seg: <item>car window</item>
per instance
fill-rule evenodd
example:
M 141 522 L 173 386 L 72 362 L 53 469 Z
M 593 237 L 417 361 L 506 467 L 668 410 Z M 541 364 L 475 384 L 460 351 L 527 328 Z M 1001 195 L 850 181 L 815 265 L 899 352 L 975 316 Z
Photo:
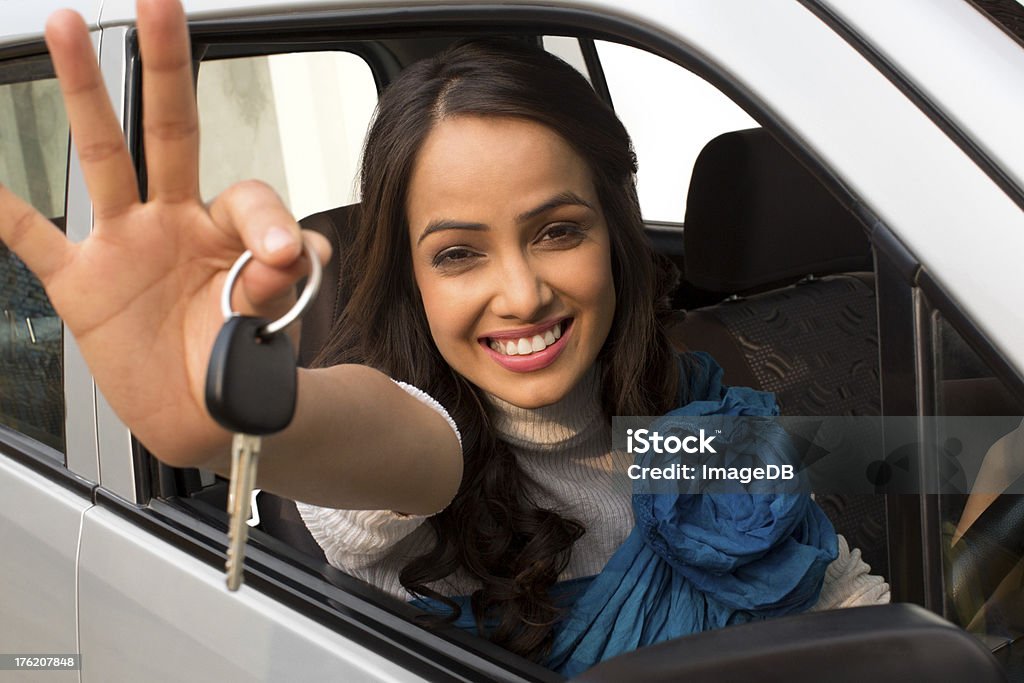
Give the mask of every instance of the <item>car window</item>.
M 938 311 L 932 315 L 934 357 L 935 401 L 934 445 L 939 456 L 939 481 L 946 616 L 968 630 L 987 639 L 1014 639 L 1024 634 L 1024 620 L 1019 613 L 1020 587 L 1024 581 L 1024 567 L 1012 527 L 1005 524 L 1024 499 L 1019 476 L 1024 475 L 1024 403 Z
M 297 218 L 356 202 L 357 161 L 377 97 L 373 73 L 360 56 L 340 52 L 297 52 L 285 54 L 221 58 L 199 64 L 198 97 L 202 130 L 201 191 L 206 202 L 238 180 L 257 178 L 273 186 Z M 694 161 L 708 142 L 727 132 L 737 132 L 742 146 L 772 169 L 782 165 L 786 177 L 832 196 L 738 105 L 698 76 L 665 59 L 631 47 L 608 43 L 597 44 L 601 68 L 591 75 L 587 60 L 595 55 L 580 48 L 586 39 L 544 36 L 542 45 L 591 78 L 592 85 L 603 70 L 616 111 L 631 134 L 639 161 L 639 193 L 645 220 L 682 224 Z M 737 339 L 770 335 L 769 329 L 737 329 L 733 303 L 746 298 L 746 305 L 766 309 L 782 300 L 814 298 L 820 288 L 824 300 L 842 290 L 846 307 L 856 306 L 855 325 L 834 315 L 828 328 L 855 328 L 856 338 L 839 341 L 878 363 L 872 279 L 848 277 L 811 285 L 794 283 L 833 272 L 791 263 L 783 274 L 762 262 L 757 287 L 742 283 L 736 273 L 709 274 L 699 281 L 683 273 L 683 287 L 702 288 L 702 298 L 684 296 L 675 302 L 675 308 L 699 309 L 691 320 L 721 319 L 731 335 L 728 340 L 710 338 L 708 329 L 692 329 L 682 336 L 684 348 L 712 351 L 724 367 L 729 384 L 754 384 L 762 363 L 741 353 L 729 354 Z M 286 560 L 325 564 L 323 550 L 315 543 L 294 503 L 262 491 L 251 523 L 254 541 L 285 556 Z M 206 520 L 223 514 L 228 493 L 224 482 L 208 473 L 172 473 L 160 465 L 152 491 Z M 456 38 L 385 39 L 378 45 L 409 63 Z M 870 251 L 861 225 L 839 206 L 844 221 L 828 221 L 861 237 L 853 255 L 842 254 L 843 271 L 870 270 Z M 772 204 L 772 220 L 745 226 L 752 232 L 788 229 L 784 210 Z M 754 205 L 764 193 L 755 191 L 766 178 L 760 176 L 739 188 Z M 785 372 L 783 389 L 806 389 L 810 382 L 805 376 Z M 654 240 L 656 251 L 678 258 L 679 233 L 670 232 L 672 246 Z M 705 213 L 710 219 L 719 213 L 713 204 L 727 192 L 706 192 Z M 493 656 L 492 643 L 471 640 L 466 653 L 478 650 Z M 354 592 L 355 578 L 331 574 L 346 592 Z M 303 318 L 303 340 L 312 337 L 311 315 Z M 877 401 L 877 380 L 873 388 L 863 392 L 866 404 Z M 703 233 L 721 232 L 714 220 L 704 220 Z M 885 546 L 884 518 L 881 529 L 871 540 Z M 792 406 L 801 406 L 802 392 L 791 391 Z M 702 308 L 708 301 L 728 303 L 716 309 Z M 745 233 L 736 239 L 762 244 Z M 729 185 L 731 177 L 706 179 Z M 768 339 L 764 342 L 784 346 L 787 340 Z M 835 391 L 843 401 L 846 384 Z M 378 596 L 390 611 L 397 606 Z M 807 349 L 784 349 L 796 355 Z
M 745 111 L 703 79 L 675 64 L 643 50 L 620 44 L 603 41 L 595 41 L 615 111 L 630 132 L 638 159 L 638 190 L 644 221 L 682 223 L 686 208 L 686 196 L 694 161 L 706 143 L 721 133 L 752 128 L 758 125 Z
M 560 58 L 572 66 L 589 80 L 592 79 L 582 49 L 579 38 L 566 36 L 544 36 L 542 42 L 544 49 Z
M 296 217 L 300 218 L 322 210 L 357 202 L 358 163 L 363 139 L 376 103 L 377 91 L 372 72 L 364 60 L 348 52 L 333 51 L 264 55 L 203 62 L 198 73 L 197 94 L 202 134 L 200 175 L 202 196 L 207 202 L 235 182 L 253 177 L 271 185 Z
M 61 452 L 65 449 L 64 424 L 65 410 L 62 371 L 62 326 L 39 281 L 5 245 L 0 244 L 0 296 L 3 312 L 0 331 L 0 423 Z M 69 130 L 57 83 L 48 58 L 33 58 L 0 64 L 0 181 L 62 227 L 64 222 Z

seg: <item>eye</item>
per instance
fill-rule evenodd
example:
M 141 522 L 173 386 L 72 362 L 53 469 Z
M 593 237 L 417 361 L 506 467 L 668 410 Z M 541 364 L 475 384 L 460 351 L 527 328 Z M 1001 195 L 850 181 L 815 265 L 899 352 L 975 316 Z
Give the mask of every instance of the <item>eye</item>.
M 537 241 L 542 244 L 563 247 L 574 246 L 583 240 L 586 227 L 573 223 L 555 223 L 546 226 L 539 236 Z
M 434 258 L 432 262 L 433 268 L 450 269 L 466 267 L 481 255 L 465 247 L 456 246 L 448 248 L 438 253 Z

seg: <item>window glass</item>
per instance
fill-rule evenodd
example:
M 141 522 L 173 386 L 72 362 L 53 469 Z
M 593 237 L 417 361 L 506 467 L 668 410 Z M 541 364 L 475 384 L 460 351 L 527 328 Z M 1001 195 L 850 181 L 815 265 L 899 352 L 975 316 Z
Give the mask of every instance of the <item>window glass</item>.
M 563 36 L 544 36 L 542 40 L 544 49 L 549 53 L 553 54 L 572 66 L 590 81 L 590 74 L 578 38 Z
M 198 81 L 198 102 L 202 134 L 200 176 L 202 197 L 208 202 L 234 182 L 255 177 L 271 185 L 297 218 L 358 201 L 357 176 L 362 143 L 378 97 L 373 75 L 365 61 L 347 52 L 305 52 L 218 60 L 201 64 Z
M 64 451 L 64 399 L 62 369 L 62 326 L 39 281 L 12 252 L 0 243 L 0 304 L 3 314 L 0 324 L 0 423 L 60 451 Z M 63 228 L 68 155 L 69 129 L 58 87 L 48 60 L 32 59 L 0 65 L 0 181 Z
M 990 638 L 1016 639 L 1024 634 L 1024 614 L 1019 600 L 1024 583 L 1024 558 L 1020 551 L 1020 534 L 1006 521 L 1020 518 L 1013 513 L 1024 506 L 1022 480 L 1024 473 L 1024 404 L 976 353 L 949 322 L 936 312 L 933 318 L 936 399 L 935 446 L 940 455 L 940 483 L 948 483 L 940 497 L 940 514 L 943 522 L 946 616 L 973 633 Z
M 642 50 L 618 44 L 596 41 L 599 57 L 615 110 L 631 134 L 639 165 L 637 184 L 643 216 L 646 221 L 683 222 L 688 187 L 694 161 L 705 144 L 721 133 L 755 127 L 759 125 L 744 111 L 718 90 L 699 77 L 671 62 Z

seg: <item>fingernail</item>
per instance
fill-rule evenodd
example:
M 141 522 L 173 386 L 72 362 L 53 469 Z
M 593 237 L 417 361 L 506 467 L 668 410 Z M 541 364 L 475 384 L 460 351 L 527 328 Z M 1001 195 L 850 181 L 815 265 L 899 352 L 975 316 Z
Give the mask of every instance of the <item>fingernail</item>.
M 267 254 L 273 254 L 284 250 L 288 248 L 294 249 L 295 239 L 291 233 L 283 228 L 277 227 L 273 227 L 264 235 L 262 243 L 264 249 Z

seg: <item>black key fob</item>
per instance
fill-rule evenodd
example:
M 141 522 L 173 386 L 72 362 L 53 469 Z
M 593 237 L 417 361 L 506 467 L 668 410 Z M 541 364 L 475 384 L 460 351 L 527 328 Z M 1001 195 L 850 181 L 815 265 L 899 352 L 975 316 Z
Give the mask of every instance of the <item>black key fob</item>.
M 230 431 L 254 435 L 265 435 L 283 430 L 291 421 L 295 411 L 297 392 L 297 379 L 295 353 L 289 337 L 284 332 L 262 337 L 259 332 L 269 321 L 259 318 L 235 315 L 227 319 L 215 341 L 211 355 L 206 379 L 205 398 L 208 411 L 217 422 Z

